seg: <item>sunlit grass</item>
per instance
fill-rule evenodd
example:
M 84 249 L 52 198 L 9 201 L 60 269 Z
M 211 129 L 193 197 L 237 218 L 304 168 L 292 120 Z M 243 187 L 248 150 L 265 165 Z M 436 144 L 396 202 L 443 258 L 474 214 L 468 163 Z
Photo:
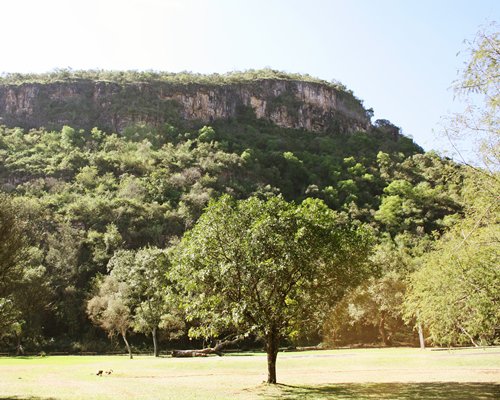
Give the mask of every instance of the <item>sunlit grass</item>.
M 278 381 L 283 384 L 274 386 L 263 384 L 266 378 L 266 359 L 263 353 L 236 354 L 219 357 L 180 359 L 139 356 L 131 360 L 124 356 L 64 356 L 0 358 L 0 399 L 107 399 L 233 399 L 274 398 L 397 399 L 429 398 L 458 399 L 462 398 L 487 399 L 499 398 L 500 368 L 500 348 L 486 348 L 454 351 L 437 351 L 410 349 L 333 350 L 325 351 L 280 353 L 278 357 Z M 98 370 L 112 371 L 111 375 L 95 376 Z

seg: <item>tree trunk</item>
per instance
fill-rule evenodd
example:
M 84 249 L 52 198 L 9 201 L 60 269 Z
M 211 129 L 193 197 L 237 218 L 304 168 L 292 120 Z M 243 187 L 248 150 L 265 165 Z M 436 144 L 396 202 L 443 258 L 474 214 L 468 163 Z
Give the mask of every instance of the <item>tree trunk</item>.
M 422 324 L 420 323 L 418 323 L 418 332 L 420 347 L 421 349 L 425 349 L 425 342 L 423 332 Z
M 153 344 L 154 348 L 154 357 L 158 357 L 159 355 L 157 340 L 157 329 L 155 326 L 152 331 Z
M 267 383 L 272 384 L 277 384 L 276 373 L 276 364 L 277 356 L 279 345 L 279 334 L 275 330 L 271 330 L 268 334 L 266 338 L 267 366 L 268 364 L 268 376 Z
M 121 334 L 124 341 L 129 354 L 130 359 L 133 359 L 133 357 L 131 349 L 126 337 L 126 332 L 127 331 L 121 333 Z
M 473 338 L 462 326 L 458 325 L 459 329 L 466 335 L 474 346 L 475 347 L 479 347 L 477 343 L 475 342 Z
M 21 338 L 19 335 L 17 338 L 16 355 L 21 355 L 21 356 L 25 354 L 24 351 L 24 349 L 21 343 Z
M 389 339 L 388 341 L 387 333 L 385 327 L 385 316 L 386 316 L 385 312 L 382 312 L 381 315 L 379 325 L 379 332 L 381 336 L 382 341 L 385 347 L 390 345 Z

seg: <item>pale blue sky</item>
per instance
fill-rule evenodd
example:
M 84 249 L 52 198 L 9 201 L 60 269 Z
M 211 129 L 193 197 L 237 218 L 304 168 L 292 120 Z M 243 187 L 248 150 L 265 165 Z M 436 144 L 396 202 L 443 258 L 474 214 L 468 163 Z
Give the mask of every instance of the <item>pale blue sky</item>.
M 375 111 L 375 118 L 389 119 L 426 149 L 445 150 L 451 148 L 439 133 L 439 118 L 458 108 L 449 89 L 464 59 L 456 53 L 464 49 L 463 39 L 472 39 L 480 26 L 500 18 L 500 0 L 349 0 L 111 0 L 5 0 L 0 6 L 2 16 L 0 72 L 44 72 L 58 68 L 89 69 L 123 69 L 184 71 L 207 73 L 268 67 L 289 72 L 305 73 L 327 80 L 335 79 L 342 82 Z

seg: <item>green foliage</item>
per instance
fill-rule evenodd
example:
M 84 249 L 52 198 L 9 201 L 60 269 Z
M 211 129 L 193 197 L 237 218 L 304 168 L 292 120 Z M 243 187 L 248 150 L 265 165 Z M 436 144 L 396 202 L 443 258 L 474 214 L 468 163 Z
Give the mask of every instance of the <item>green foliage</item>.
M 326 317 L 325 338 L 337 343 L 355 340 L 410 343 L 413 335 L 402 325 L 403 310 L 408 324 L 423 323 L 435 344 L 498 343 L 499 314 L 498 233 L 498 33 L 493 29 L 481 31 L 468 47 L 471 56 L 454 88 L 468 101 L 466 110 L 452 119 L 446 133 L 481 136 L 483 161 L 491 170 L 468 169 L 433 152 L 426 153 L 388 120 L 377 120 L 367 132 L 351 132 L 352 123 L 346 115 L 332 115 L 324 133 L 282 128 L 257 117 L 252 107 L 238 105 L 234 118 L 214 121 L 211 127 L 182 122 L 179 103 L 144 89 L 151 83 L 160 88 L 179 88 L 189 93 L 203 87 L 245 84 L 257 91 L 269 81 L 304 81 L 329 87 L 342 105 L 370 119 L 374 113 L 341 84 L 267 69 L 226 74 L 200 75 L 191 73 L 84 71 L 58 70 L 48 74 L 6 74 L 0 78 L 1 85 L 68 82 L 81 93 L 64 102 L 41 90 L 35 114 L 58 118 L 59 130 L 36 128 L 29 131 L 0 125 L 0 335 L 43 347 L 48 337 L 69 341 L 96 336 L 85 315 L 112 335 L 120 334 L 131 351 L 126 336 L 129 330 L 152 335 L 157 355 L 156 330 L 165 330 L 175 337 L 183 328 L 183 316 L 178 309 L 180 284 L 194 336 L 210 337 L 230 333 L 256 333 L 265 338 L 269 366 L 275 365 L 278 341 L 285 337 L 296 342 L 316 336 Z M 131 125 L 124 127 L 113 118 L 104 122 L 90 100 L 92 84 L 110 87 L 110 112 L 124 112 Z M 288 90 L 268 100 L 269 111 L 296 117 L 300 94 Z M 366 225 L 377 241 L 370 263 L 379 273 L 367 279 L 369 242 Z M 175 268 L 164 248 L 178 242 Z M 79 131 L 85 117 L 104 126 Z M 271 366 L 269 382 L 275 382 Z
M 478 136 L 483 144 L 481 156 L 484 164 L 489 170 L 479 169 L 469 165 L 462 191 L 465 212 L 465 216 L 461 221 L 454 218 L 442 219 L 452 227 L 421 260 L 422 267 L 411 277 L 411 287 L 406 300 L 406 316 L 408 321 L 414 320 L 425 325 L 429 331 L 434 342 L 443 344 L 482 343 L 498 343 L 500 285 L 498 240 L 499 224 L 498 194 L 500 190 L 498 171 L 499 123 L 498 119 L 499 91 L 498 63 L 499 47 L 498 32 L 485 30 L 479 32 L 473 42 L 467 44 L 470 55 L 460 79 L 454 84 L 458 95 L 465 95 L 467 106 L 463 112 L 450 119 L 446 132 L 451 137 Z M 474 92 L 481 96 L 472 96 Z
M 493 344 L 498 340 L 496 330 L 500 322 L 499 303 L 500 293 L 498 289 L 500 285 L 498 242 L 496 235 L 498 231 L 498 224 L 490 227 L 476 228 L 465 242 L 458 232 L 450 233 L 422 262 L 425 266 L 412 276 L 412 286 L 408 296 L 407 304 L 410 316 L 416 316 L 419 321 L 423 322 L 429 331 L 434 342 L 439 344 L 452 345 L 468 343 L 477 344 Z M 468 226 L 469 230 L 475 228 Z
M 240 198 L 281 193 L 288 199 L 321 198 L 330 207 L 381 230 L 384 225 L 372 216 L 379 214 L 380 196 L 391 182 L 404 179 L 415 187 L 423 181 L 450 200 L 453 212 L 460 207 L 448 194 L 457 190 L 459 182 L 449 178 L 454 170 L 451 165 L 435 155 L 411 155 L 420 150 L 415 145 L 410 151 L 390 137 L 377 132 L 344 136 L 317 135 L 311 138 L 311 133 L 280 128 L 254 119 L 247 122 L 236 121 L 216 122 L 213 127 L 206 126 L 189 133 L 170 125 L 158 130 L 145 126 L 132 126 L 121 134 L 108 134 L 96 128 L 88 132 L 77 132 L 67 126 L 59 131 L 33 130 L 26 133 L 18 129 L 0 128 L 0 185 L 22 204 L 30 205 L 26 217 L 30 222 L 29 240 L 40 249 L 40 263 L 45 269 L 43 275 L 48 285 L 51 307 L 38 313 L 39 320 L 23 316 L 33 327 L 46 325 L 45 332 L 57 338 L 63 331 L 67 337 L 75 337 L 82 331 L 91 336 L 94 332 L 87 322 L 84 305 L 90 289 L 90 282 L 97 274 L 106 272 L 106 264 L 120 249 L 135 250 L 148 246 L 164 247 L 177 241 L 186 229 L 194 225 L 210 200 L 224 193 Z M 378 149 L 383 149 L 389 167 L 381 166 L 377 160 Z M 450 215 L 450 209 L 434 203 L 444 217 Z M 171 320 L 174 333 L 178 329 L 178 319 L 175 315 Z M 404 229 L 404 224 L 396 223 L 392 228 L 395 233 Z M 429 232 L 435 227 L 440 228 L 429 215 Z M 295 335 L 298 339 L 305 329 Z
M 14 303 L 11 298 L 0 297 L 0 339 L 15 334 L 20 334 L 21 330 L 21 314 L 17 309 Z
M 448 160 L 440 158 L 431 153 L 427 155 L 416 155 L 405 160 L 400 167 L 393 167 L 393 175 L 402 178 L 394 180 L 383 189 L 384 194 L 379 208 L 375 214 L 375 219 L 381 222 L 386 229 L 394 235 L 406 231 L 420 234 L 424 233 L 429 234 L 443 229 L 446 224 L 446 217 L 460 212 L 459 191 L 464 172 Z M 386 157 L 385 166 L 389 162 Z
M 136 252 L 123 250 L 116 252 L 107 265 L 110 276 L 127 285 L 126 298 L 127 304 L 130 308 L 133 319 L 133 329 L 137 332 L 152 334 L 154 343 L 154 354 L 158 357 L 157 338 L 157 330 L 162 329 L 168 332 L 171 338 L 175 338 L 182 332 L 183 324 L 182 315 L 179 311 L 173 285 L 167 278 L 171 266 L 167 253 L 163 250 L 152 248 L 144 248 Z
M 203 126 L 198 132 L 199 134 L 198 139 L 202 142 L 211 142 L 215 137 L 215 132 L 213 128 L 208 126 Z
M 209 78 L 187 74 L 172 75 L 157 73 L 121 73 L 60 71 L 47 77 L 26 77 L 26 81 L 73 80 L 85 91 L 84 79 L 116 82 L 116 106 L 127 110 L 131 118 L 131 125 L 120 129 L 120 133 L 107 133 L 105 126 L 84 131 L 67 126 L 59 130 L 34 129 L 30 132 L 0 126 L 0 187 L 20 204 L 26 204 L 30 211 L 23 211 L 30 226 L 28 239 L 38 255 L 29 264 L 29 270 L 38 271 L 25 287 L 46 282 L 36 312 L 31 312 L 21 299 L 11 299 L 18 304 L 25 322 L 23 336 L 39 335 L 43 326 L 45 336 L 67 341 L 80 337 L 93 338 L 97 335 L 86 319 L 85 305 L 94 278 L 107 272 L 106 267 L 111 259 L 125 252 L 137 253 L 142 248 L 163 248 L 177 242 L 187 230 L 194 226 L 211 200 L 226 193 L 240 200 L 256 196 L 263 199 L 280 194 L 288 201 L 302 202 L 307 199 L 321 199 L 330 209 L 338 211 L 341 219 L 352 219 L 357 227 L 368 223 L 380 238 L 388 229 L 394 240 L 405 231 L 420 238 L 439 234 L 461 216 L 462 208 L 460 193 L 462 171 L 459 166 L 432 153 L 422 154 L 422 150 L 387 121 L 379 121 L 370 132 L 343 133 L 344 122 L 340 120 L 329 132 L 318 133 L 282 128 L 257 118 L 251 108 L 240 107 L 234 119 L 213 121 L 212 126 L 188 126 L 179 119 L 178 106 L 171 100 L 151 102 L 148 94 L 131 96 L 139 82 L 161 82 L 165 85 L 184 85 L 183 90 L 192 90 Z M 258 87 L 266 79 L 294 80 L 299 77 L 266 70 L 212 77 L 211 85 L 243 82 Z M 289 337 L 296 341 L 316 339 L 323 309 L 307 325 L 290 319 Z M 133 328 L 143 332 L 151 331 L 149 320 L 156 316 L 149 311 L 136 318 L 136 311 L 147 308 L 142 297 L 129 305 Z M 78 108 L 82 115 L 93 115 L 87 104 L 53 104 L 48 101 L 45 105 L 47 112 L 61 112 L 78 126 L 78 118 L 71 117 L 71 109 Z M 282 95 L 275 99 L 274 107 L 291 113 L 298 99 L 291 95 Z M 167 125 L 133 122 L 143 111 L 149 115 L 169 115 Z M 361 104 L 343 86 L 333 83 L 336 93 L 344 104 Z M 167 318 L 174 332 L 179 330 L 179 317 L 175 312 Z M 20 76 L 3 78 L 9 85 Z M 198 320 L 191 322 L 202 330 L 204 324 Z M 395 271 L 403 280 L 407 272 Z M 367 327 L 367 318 L 358 323 Z
M 97 284 L 98 292 L 87 304 L 87 311 L 91 320 L 100 326 L 112 336 L 117 334 L 121 334 L 125 332 L 130 328 L 132 323 L 130 313 L 130 308 L 128 307 L 126 297 L 128 293 L 129 289 L 123 282 L 120 282 L 110 275 L 105 277 Z
M 349 292 L 333 309 L 326 320 L 324 329 L 326 333 L 324 340 L 329 344 L 333 346 L 362 343 L 377 343 L 385 346 L 394 345 L 407 345 L 415 342 L 415 336 L 411 327 L 405 326 L 403 318 L 403 302 L 407 289 L 408 275 L 416 269 L 414 261 L 415 257 L 420 256 L 426 251 L 429 246 L 430 239 L 405 233 L 398 235 L 393 239 L 386 237 L 379 238 L 380 243 L 376 245 L 371 259 L 377 269 L 377 273 Z
M 22 262 L 27 253 L 27 243 L 24 237 L 25 223 L 20 219 L 14 203 L 8 196 L 0 193 L 0 338 L 16 333 L 20 333 L 21 321 L 22 316 L 19 310 L 19 306 L 15 301 L 15 294 L 20 288 L 19 281 L 23 278 Z
M 26 245 L 24 238 L 24 224 L 19 218 L 18 213 L 12 200 L 4 194 L 0 193 L 0 298 L 8 296 L 13 292 L 16 282 L 20 277 L 23 272 L 19 269 L 20 263 L 25 253 Z
M 431 339 L 436 343 L 449 345 L 468 343 L 477 344 L 481 343 L 490 344 L 498 342 L 497 330 L 500 323 L 499 303 L 500 295 L 500 274 L 498 268 L 500 258 L 498 234 L 500 227 L 498 201 L 491 202 L 490 190 L 498 194 L 499 184 L 485 188 L 484 183 L 492 184 L 485 176 L 473 174 L 465 187 L 474 193 L 474 199 L 470 201 L 466 216 L 435 244 L 433 250 L 425 254 L 420 261 L 422 267 L 411 276 L 411 290 L 407 293 L 406 310 L 407 320 L 415 318 L 426 326 L 431 335 Z
M 88 315 L 92 322 L 99 326 L 106 331 L 110 337 L 117 335 L 121 335 L 126 345 L 129 352 L 130 358 L 132 358 L 132 353 L 126 337 L 128 331 L 132 325 L 132 320 L 130 307 L 127 299 L 129 288 L 124 282 L 119 282 L 112 274 L 97 280 L 95 290 L 98 292 L 88 301 L 86 309 Z
M 368 273 L 367 257 L 370 247 L 370 238 L 365 230 L 352 228 L 320 200 L 307 199 L 299 207 L 278 197 L 272 197 L 265 201 L 254 197 L 241 201 L 236 201 L 228 196 L 224 196 L 216 202 L 212 201 L 193 229 L 185 235 L 176 252 L 177 269 L 176 274 L 185 291 L 189 318 L 198 318 L 201 322 L 199 328 L 190 330 L 192 335 L 209 337 L 223 333 L 223 329 L 232 328 L 241 333 L 257 333 L 266 339 L 268 356 L 275 363 L 279 338 L 290 335 L 310 322 L 313 318 L 323 315 L 328 306 L 338 300 L 347 287 L 358 284 Z M 275 370 L 274 377 L 270 366 L 268 382 L 276 383 Z

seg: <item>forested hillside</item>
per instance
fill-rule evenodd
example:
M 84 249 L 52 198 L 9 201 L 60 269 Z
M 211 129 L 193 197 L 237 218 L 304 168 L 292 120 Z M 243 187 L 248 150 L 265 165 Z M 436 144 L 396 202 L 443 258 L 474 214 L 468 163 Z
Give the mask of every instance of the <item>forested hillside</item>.
M 370 258 L 372 275 L 354 288 L 318 323 L 294 327 L 287 340 L 292 344 L 315 344 L 322 341 L 331 345 L 354 343 L 414 344 L 418 340 L 410 312 L 405 325 L 402 305 L 411 273 L 420 268 L 419 258 L 433 247 L 433 242 L 467 213 L 464 197 L 472 184 L 471 173 L 462 166 L 433 152 L 427 153 L 389 122 L 381 119 L 362 128 L 357 124 L 331 124 L 321 131 L 279 125 L 274 118 L 259 117 L 253 107 L 241 107 L 235 115 L 210 121 L 186 120 L 181 114 L 166 114 L 152 123 L 148 118 L 127 119 L 130 124 L 114 131 L 109 129 L 113 124 L 91 128 L 78 124 L 86 110 L 67 102 L 60 111 L 68 125 L 52 129 L 40 126 L 30 130 L 6 125 L 0 127 L 0 222 L 2 236 L 13 240 L 0 248 L 2 271 L 0 278 L 0 347 L 9 350 L 21 344 L 28 350 L 99 351 L 110 347 L 102 329 L 122 335 L 121 329 L 104 324 L 99 302 L 124 282 L 129 300 L 123 300 L 125 329 L 138 332 L 131 340 L 133 346 L 150 346 L 144 335 L 159 330 L 160 346 L 171 346 L 170 339 L 185 340 L 189 328 L 202 327 L 200 321 L 187 318 L 172 279 L 167 276 L 171 266 L 170 252 L 198 221 L 209 201 L 226 194 L 238 200 L 255 197 L 263 201 L 278 196 L 298 204 L 309 198 L 319 199 L 340 218 L 368 231 L 374 240 Z M 298 97 L 281 93 L 279 100 L 290 116 Z M 2 85 L 27 85 L 28 77 L 8 77 Z M 450 343 L 463 343 L 463 336 L 449 338 Z M 496 334 L 480 336 L 490 343 Z M 206 339 L 216 339 L 215 332 L 205 334 Z M 30 77 L 41 85 L 45 77 Z M 211 83 L 213 77 L 194 77 Z M 73 112 L 75 124 L 66 121 Z M 237 332 L 235 326 L 224 333 Z M 219 85 L 227 85 L 227 76 Z M 293 76 L 294 81 L 306 78 Z

